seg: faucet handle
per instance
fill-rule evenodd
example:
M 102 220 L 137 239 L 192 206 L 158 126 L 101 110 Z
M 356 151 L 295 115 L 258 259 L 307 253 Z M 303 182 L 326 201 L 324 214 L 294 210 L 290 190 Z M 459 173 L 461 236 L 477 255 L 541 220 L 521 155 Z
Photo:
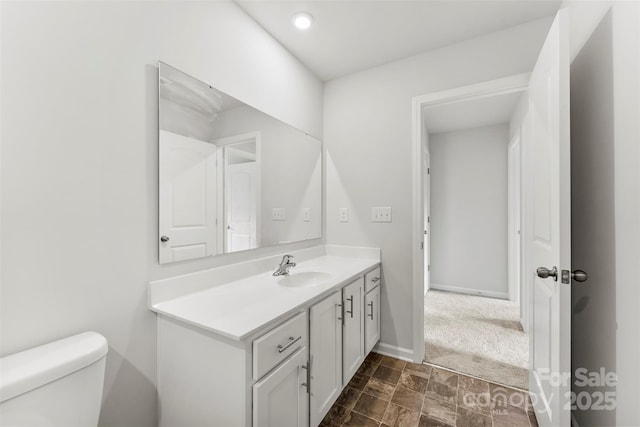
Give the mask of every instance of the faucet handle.
M 288 254 L 283 256 L 282 263 L 289 263 L 290 260 L 294 258 L 294 256 Z

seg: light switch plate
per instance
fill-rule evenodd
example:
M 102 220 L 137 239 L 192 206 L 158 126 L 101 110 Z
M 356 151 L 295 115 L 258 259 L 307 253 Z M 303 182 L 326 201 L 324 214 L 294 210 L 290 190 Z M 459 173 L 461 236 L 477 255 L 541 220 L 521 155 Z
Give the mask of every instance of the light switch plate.
M 339 221 L 342 222 L 348 222 L 349 220 L 348 208 L 340 208 L 339 211 Z
M 310 222 L 311 220 L 311 209 L 309 208 L 303 208 L 303 221 L 306 222 Z
M 272 220 L 275 221 L 285 221 L 286 219 L 286 212 L 285 208 L 272 208 Z
M 392 222 L 392 207 L 372 207 L 371 214 L 371 222 Z

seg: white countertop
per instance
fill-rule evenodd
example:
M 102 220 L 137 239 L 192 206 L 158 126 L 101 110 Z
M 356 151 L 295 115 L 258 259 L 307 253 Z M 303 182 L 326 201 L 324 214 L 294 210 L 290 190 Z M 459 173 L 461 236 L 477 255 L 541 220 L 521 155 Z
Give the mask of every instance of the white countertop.
M 317 285 L 305 287 L 288 287 L 277 284 L 281 277 L 272 277 L 272 272 L 262 273 L 150 305 L 151 311 L 194 325 L 235 340 L 243 340 L 261 328 L 273 324 L 312 301 L 319 300 L 380 263 L 380 259 L 347 257 L 326 255 L 299 262 L 290 272 L 291 276 L 304 272 L 325 272 L 331 274 L 331 278 Z

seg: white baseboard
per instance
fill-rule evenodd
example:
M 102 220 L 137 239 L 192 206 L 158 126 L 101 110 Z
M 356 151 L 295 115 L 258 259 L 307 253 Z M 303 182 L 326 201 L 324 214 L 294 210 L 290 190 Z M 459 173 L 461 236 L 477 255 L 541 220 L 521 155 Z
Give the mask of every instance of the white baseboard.
M 481 291 L 475 289 L 467 288 L 431 283 L 429 288 L 432 290 L 437 290 L 444 291 L 481 296 L 508 300 L 508 292 Z
M 414 362 L 414 354 L 412 350 L 383 343 L 379 341 L 374 348 L 373 351 L 380 354 L 410 362 Z

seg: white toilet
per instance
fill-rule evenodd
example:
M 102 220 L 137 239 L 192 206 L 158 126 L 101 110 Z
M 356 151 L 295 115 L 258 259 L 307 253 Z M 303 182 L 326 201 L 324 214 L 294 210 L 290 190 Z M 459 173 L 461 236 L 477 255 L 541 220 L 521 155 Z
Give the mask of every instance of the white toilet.
M 37 426 L 64 427 L 76 426 L 89 427 L 97 427 L 101 404 L 106 358 L 108 347 L 106 339 L 101 335 L 94 332 L 86 332 L 74 336 L 1 358 L 0 363 L 0 426 L 5 427 L 33 427 Z

